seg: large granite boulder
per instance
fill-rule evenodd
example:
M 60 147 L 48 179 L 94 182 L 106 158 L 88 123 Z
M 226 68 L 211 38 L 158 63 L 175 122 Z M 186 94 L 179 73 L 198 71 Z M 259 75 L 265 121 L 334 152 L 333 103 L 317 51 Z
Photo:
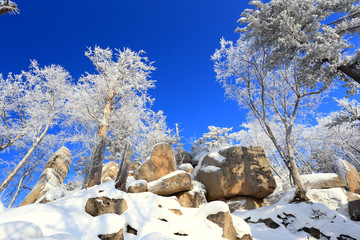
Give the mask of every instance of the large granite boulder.
M 164 176 L 157 180 L 148 183 L 148 191 L 161 196 L 167 196 L 180 192 L 190 190 L 192 187 L 191 179 L 191 175 L 190 174 L 186 172 L 181 170 L 176 171 Z
M 195 169 L 194 174 L 196 179 L 205 185 L 207 192 L 207 197 L 208 201 L 211 201 L 224 198 L 229 198 L 233 196 L 242 195 L 251 196 L 255 198 L 262 199 L 271 194 L 276 189 L 276 184 L 267 159 L 263 150 L 261 147 L 241 147 L 233 146 L 221 150 L 208 153 L 204 158 L 200 160 L 198 165 Z
M 150 159 L 145 160 L 134 172 L 134 178 L 137 180 L 145 180 L 149 182 L 156 180 L 176 170 L 176 166 L 174 154 L 172 147 L 166 143 L 162 143 L 156 145 L 152 151 Z
M 44 197 L 48 190 L 61 187 L 69 171 L 71 165 L 72 159 L 70 151 L 66 147 L 62 147 L 52 155 L 48 161 L 45 167 L 43 172 L 40 176 L 37 182 L 29 194 L 25 198 L 19 206 L 30 204 L 37 202 L 46 202 L 50 201 Z
M 102 183 L 113 180 L 115 181 L 117 177 L 119 169 L 119 165 L 113 161 L 112 161 L 105 164 L 103 164 L 102 170 L 101 181 Z
M 338 167 L 340 171 L 340 175 L 344 178 L 343 179 L 346 183 L 347 187 L 351 193 L 352 192 L 358 194 L 360 194 L 360 175 L 356 168 L 350 163 L 349 162 L 344 160 L 340 160 L 338 163 Z

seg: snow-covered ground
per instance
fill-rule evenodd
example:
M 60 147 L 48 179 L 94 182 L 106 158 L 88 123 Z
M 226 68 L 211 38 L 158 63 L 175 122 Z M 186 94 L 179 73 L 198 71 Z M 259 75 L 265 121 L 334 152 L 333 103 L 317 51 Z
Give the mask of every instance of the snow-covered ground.
M 0 239 L 57 240 L 98 240 L 98 235 L 115 233 L 128 225 L 137 230 L 137 235 L 124 231 L 124 237 L 129 240 L 140 239 L 146 240 L 157 239 L 212 239 L 217 240 L 222 239 L 222 228 L 205 219 L 208 215 L 227 210 L 227 204 L 218 201 L 209 203 L 199 208 L 182 208 L 174 197 L 161 197 L 149 192 L 132 194 L 119 191 L 114 188 L 114 182 L 111 181 L 87 190 L 76 191 L 51 203 L 41 204 L 34 204 L 12 209 L 5 209 L 0 204 Z M 316 233 L 320 239 L 360 239 L 360 227 L 348 218 L 345 213 L 333 211 L 341 210 L 346 203 L 341 195 L 337 197 L 338 206 L 333 203 L 332 209 L 319 202 L 329 203 L 337 195 L 341 194 L 341 190 L 333 190 L 322 191 L 311 194 L 317 198 L 319 203 L 308 204 L 304 203 L 290 204 L 286 201 L 291 197 L 291 192 L 284 195 L 276 204 L 254 210 L 238 210 L 232 213 L 234 224 L 239 237 L 251 231 L 253 238 L 257 240 L 302 239 L 316 239 Z M 88 198 L 104 196 L 111 198 L 122 198 L 127 201 L 128 209 L 122 215 L 108 214 L 93 217 L 85 212 L 85 205 Z M 182 212 L 182 216 L 177 215 L 168 209 L 178 209 Z M 247 220 L 249 224 L 244 223 L 243 219 Z

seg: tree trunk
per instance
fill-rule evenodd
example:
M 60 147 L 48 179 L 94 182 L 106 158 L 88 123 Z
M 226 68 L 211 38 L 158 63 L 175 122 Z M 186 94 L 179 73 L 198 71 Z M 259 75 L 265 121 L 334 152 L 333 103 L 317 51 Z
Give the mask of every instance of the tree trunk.
M 129 169 L 131 161 L 131 158 L 133 154 L 133 150 L 132 149 L 128 149 L 128 147 L 126 147 L 125 151 L 125 155 L 122 160 L 118 173 L 115 186 L 117 190 L 118 189 L 124 191 L 126 190 L 126 185 Z
M 91 155 L 90 160 L 90 167 L 87 186 L 89 188 L 95 185 L 99 185 L 101 182 L 102 165 L 104 158 L 105 146 L 109 128 L 110 114 L 111 116 L 112 100 L 114 95 L 114 91 L 110 91 L 107 102 L 104 109 L 104 113 L 101 125 L 100 124 L 97 140 L 94 144 Z
M 307 198 L 306 193 L 302 186 L 300 178 L 300 174 L 299 174 L 297 166 L 295 160 L 291 144 L 290 146 L 288 142 L 287 150 L 289 159 L 290 166 L 287 164 L 291 176 L 295 184 L 297 193 L 295 197 L 295 198 L 299 198 L 300 201 L 309 201 L 308 196 Z
M 0 186 L 0 192 L 2 192 L 6 187 L 15 175 L 21 168 L 26 162 L 30 157 L 31 155 L 41 142 L 47 133 L 52 122 L 55 116 L 55 115 L 56 114 L 52 115 L 44 130 L 40 136 L 36 139 L 36 141 L 30 149 L 23 158 L 17 165 L 15 168 L 8 176 L 3 182 Z
M 24 173 L 21 178 L 18 184 L 17 189 L 8 207 L 9 208 L 11 208 L 13 205 L 18 196 L 20 191 L 22 187 L 23 181 L 26 176 L 26 173 Z

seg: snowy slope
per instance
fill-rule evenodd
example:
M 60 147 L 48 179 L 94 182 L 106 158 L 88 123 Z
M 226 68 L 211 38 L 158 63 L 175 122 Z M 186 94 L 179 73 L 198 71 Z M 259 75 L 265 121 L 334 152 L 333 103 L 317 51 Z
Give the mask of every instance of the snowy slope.
M 199 209 L 180 207 L 174 197 L 161 197 L 148 192 L 144 193 L 128 194 L 115 189 L 113 181 L 85 190 L 77 191 L 53 202 L 45 204 L 34 204 L 12 209 L 5 209 L 0 207 L 0 239 L 57 240 L 98 240 L 98 235 L 115 233 L 129 224 L 138 231 L 136 236 L 125 231 L 125 238 L 130 240 L 139 239 L 147 240 L 156 239 L 209 239 L 217 240 L 222 239 L 222 229 L 210 221 L 206 220 L 206 216 L 221 211 L 225 211 L 229 208 L 222 202 L 212 202 L 203 206 Z M 308 229 L 317 229 L 320 233 L 320 239 L 339 239 L 340 235 L 349 237 L 344 239 L 360 239 L 360 227 L 345 216 L 340 214 L 320 203 L 308 204 L 304 203 L 294 204 L 287 203 L 286 198 L 274 205 L 250 211 L 238 210 L 232 214 L 235 227 L 239 236 L 251 232 L 255 240 L 303 239 L 318 239 L 309 233 Z M 84 209 L 88 198 L 99 197 L 104 196 L 111 198 L 124 198 L 128 204 L 128 210 L 121 215 L 107 214 L 93 217 L 86 213 Z M 180 217 L 168 209 L 178 209 L 184 214 Z M 247 220 L 249 224 L 244 223 L 243 219 Z M 333 194 L 338 191 L 332 190 Z

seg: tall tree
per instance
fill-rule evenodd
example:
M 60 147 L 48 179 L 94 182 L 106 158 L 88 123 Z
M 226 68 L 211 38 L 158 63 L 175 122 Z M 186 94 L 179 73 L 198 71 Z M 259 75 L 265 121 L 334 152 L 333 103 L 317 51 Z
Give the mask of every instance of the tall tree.
M 319 81 L 327 85 L 331 83 L 334 78 L 340 78 L 346 82 L 352 92 L 356 91 L 357 86 L 356 82 L 360 84 L 360 52 L 357 44 L 358 38 L 354 37 L 359 33 L 360 27 L 360 5 L 358 0 L 272 0 L 265 4 L 260 0 L 253 0 L 249 2 L 254 8 L 245 10 L 238 21 L 242 26 L 237 28 L 237 32 L 243 33 L 242 38 L 247 39 L 252 38 L 252 48 L 257 49 L 266 48 L 272 53 L 266 56 L 266 68 L 271 69 L 275 69 L 281 65 L 295 64 L 297 79 L 308 86 L 315 86 Z M 355 81 L 349 81 L 350 78 Z
M 240 105 L 250 110 L 250 114 L 257 120 L 266 134 L 271 140 L 289 171 L 299 194 L 301 199 L 307 199 L 301 184 L 295 157 L 293 132 L 295 123 L 300 120 L 300 116 L 304 117 L 312 111 L 321 100 L 322 94 L 327 89 L 327 85 L 318 84 L 317 86 L 309 87 L 298 85 L 297 70 L 294 65 L 284 66 L 278 66 L 278 68 L 271 71 L 266 66 L 266 60 L 269 53 L 266 49 L 252 49 L 253 42 L 257 40 L 252 38 L 244 41 L 240 38 L 235 44 L 229 41 L 221 40 L 221 49 L 217 50 L 212 57 L 215 63 L 215 71 L 217 75 L 217 79 L 224 89 L 227 96 L 235 101 Z M 276 123 L 275 126 L 281 126 L 284 137 L 284 144 L 281 143 L 274 133 L 274 128 L 272 123 Z
M 117 49 L 115 54 L 109 48 L 103 49 L 98 46 L 93 49 L 89 48 L 85 55 L 92 61 L 96 69 L 97 73 L 84 75 L 79 81 L 78 87 L 72 99 L 72 113 L 73 117 L 82 123 L 87 130 L 96 129 L 95 137 L 91 151 L 89 171 L 86 179 L 88 187 L 100 184 L 102 165 L 104 158 L 106 143 L 108 139 L 109 132 L 113 129 L 117 128 L 121 130 L 117 135 L 126 139 L 132 131 L 132 128 L 138 127 L 133 122 L 141 115 L 152 101 L 147 92 L 149 88 L 154 88 L 154 81 L 148 79 L 151 72 L 155 69 L 145 56 L 143 58 L 143 51 L 135 52 L 127 48 L 122 51 Z

